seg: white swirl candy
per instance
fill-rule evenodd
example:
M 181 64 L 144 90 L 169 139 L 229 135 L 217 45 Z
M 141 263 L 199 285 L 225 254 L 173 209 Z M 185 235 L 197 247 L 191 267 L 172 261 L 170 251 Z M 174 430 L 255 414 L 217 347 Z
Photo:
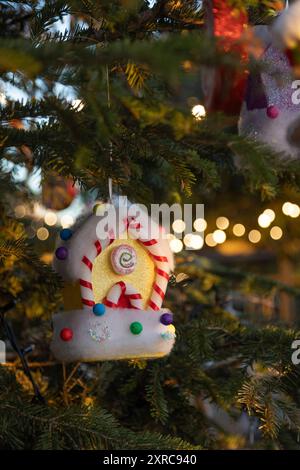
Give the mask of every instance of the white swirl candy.
M 135 249 L 128 245 L 124 244 L 117 247 L 112 251 L 111 256 L 111 260 L 112 266 L 114 270 L 117 274 L 129 274 L 133 272 L 135 268 L 137 261 L 137 257 Z

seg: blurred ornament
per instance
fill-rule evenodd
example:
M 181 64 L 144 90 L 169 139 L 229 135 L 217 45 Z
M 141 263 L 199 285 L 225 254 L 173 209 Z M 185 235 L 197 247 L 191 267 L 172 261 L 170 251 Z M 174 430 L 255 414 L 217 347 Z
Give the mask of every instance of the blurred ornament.
M 208 35 L 217 38 L 218 42 L 218 46 L 222 51 L 235 53 L 239 56 L 242 62 L 246 62 L 248 55 L 248 47 L 246 42 L 241 40 L 247 29 L 247 23 L 248 19 L 246 10 L 234 8 L 229 0 L 205 0 L 204 3 L 206 18 L 207 31 Z M 223 66 L 209 67 L 203 68 L 202 79 L 202 86 L 204 94 L 204 104 L 207 111 L 221 111 L 230 114 L 239 114 L 240 109 L 243 98 L 246 79 L 246 72 Z
M 72 202 L 78 193 L 78 191 L 71 179 L 61 176 L 55 173 L 50 173 L 42 183 L 42 201 L 43 205 L 47 208 L 55 211 L 59 211 L 65 209 L 70 206 Z
M 268 144 L 274 151 L 295 157 L 299 155 L 300 147 L 300 121 L 299 117 L 300 107 L 299 91 L 297 90 L 293 68 L 290 58 L 290 54 L 287 50 L 291 43 L 291 38 L 300 40 L 300 1 L 297 0 L 292 6 L 282 12 L 276 19 L 270 30 L 268 26 L 260 26 L 255 28 L 255 32 L 263 40 L 265 48 L 260 60 L 264 69 L 250 73 L 246 89 L 245 99 L 242 108 L 239 125 L 240 134 L 249 137 L 255 141 Z

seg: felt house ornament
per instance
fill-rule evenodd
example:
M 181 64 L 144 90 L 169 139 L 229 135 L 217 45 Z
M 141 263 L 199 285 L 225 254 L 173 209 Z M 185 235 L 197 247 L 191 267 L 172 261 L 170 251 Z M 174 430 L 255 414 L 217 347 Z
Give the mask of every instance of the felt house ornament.
M 167 240 L 163 238 L 163 231 L 158 227 L 153 231 L 153 223 L 146 213 L 141 213 L 137 221 L 133 218 L 125 218 L 119 220 L 117 233 L 114 225 L 107 216 L 91 215 L 76 230 L 62 229 L 54 258 L 54 267 L 64 280 L 64 312 L 53 315 L 53 334 L 51 349 L 55 357 L 63 362 L 80 361 L 94 361 L 137 358 L 157 358 L 168 354 L 172 349 L 175 339 L 175 330 L 172 324 L 173 318 L 171 311 L 161 308 L 170 273 L 173 268 L 173 256 Z M 99 222 L 105 222 L 107 230 L 104 235 L 98 233 Z M 149 228 L 151 233 L 158 233 L 158 238 L 149 237 Z M 119 216 L 119 207 L 114 209 Z

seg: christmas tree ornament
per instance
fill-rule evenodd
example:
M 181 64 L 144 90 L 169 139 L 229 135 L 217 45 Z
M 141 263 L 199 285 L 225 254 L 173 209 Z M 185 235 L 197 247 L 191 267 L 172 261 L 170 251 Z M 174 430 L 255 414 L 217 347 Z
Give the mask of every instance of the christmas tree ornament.
M 78 191 L 74 184 L 73 180 L 62 176 L 52 172 L 45 179 L 42 184 L 42 202 L 44 206 L 48 209 L 52 210 L 57 211 L 63 210 L 69 207 L 78 193 Z
M 206 30 L 208 35 L 217 39 L 217 44 L 221 51 L 235 53 L 243 62 L 247 61 L 248 54 L 246 44 L 242 39 L 247 30 L 247 23 L 248 19 L 246 10 L 235 8 L 230 0 L 204 0 L 204 5 Z M 203 67 L 202 76 L 202 87 L 204 95 L 204 106 L 207 111 L 221 111 L 227 114 L 239 114 L 244 94 L 245 85 L 247 77 L 246 72 L 241 72 L 225 66 L 220 66 L 216 67 Z
M 300 101 L 297 97 L 297 87 L 294 82 L 295 78 L 288 48 L 300 40 L 300 1 L 296 1 L 288 8 L 282 11 L 276 19 L 271 27 L 261 26 L 256 28 L 256 33 L 264 44 L 264 50 L 261 60 L 263 68 L 261 71 L 250 73 L 246 89 L 245 97 L 242 107 L 239 123 L 239 130 L 241 135 L 247 136 L 255 141 L 267 144 L 275 151 L 289 157 L 298 157 L 300 150 Z
M 94 361 L 139 358 L 156 358 L 164 356 L 171 351 L 175 338 L 175 330 L 172 325 L 173 316 L 169 310 L 161 308 L 167 287 L 170 273 L 173 268 L 173 255 L 160 227 L 143 212 L 139 211 L 138 217 L 123 217 L 124 206 L 113 205 L 118 223 L 118 231 L 113 223 L 115 219 L 108 216 L 106 211 L 90 215 L 78 228 L 61 230 L 54 258 L 54 267 L 64 280 L 64 288 L 63 292 L 65 311 L 54 315 L 53 320 L 53 337 L 51 345 L 52 352 L 57 359 L 64 362 L 77 361 Z M 105 234 L 99 234 L 99 223 L 106 227 Z M 156 238 L 150 235 L 157 233 Z

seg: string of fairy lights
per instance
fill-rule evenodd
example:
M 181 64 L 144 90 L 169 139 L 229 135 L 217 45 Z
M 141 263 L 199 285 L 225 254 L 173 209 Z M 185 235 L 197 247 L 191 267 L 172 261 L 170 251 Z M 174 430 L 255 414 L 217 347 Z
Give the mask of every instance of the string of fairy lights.
M 17 205 L 14 210 L 16 218 L 20 219 L 27 218 L 31 218 L 32 222 L 29 227 L 28 231 L 29 238 L 33 238 L 35 237 L 41 241 L 45 241 L 49 238 L 50 234 L 49 229 L 53 227 L 68 228 L 74 224 L 76 217 L 74 217 L 70 214 L 56 212 L 54 211 L 45 209 L 42 205 L 37 203 L 33 205 L 33 210 L 31 210 L 23 204 Z
M 213 230 L 208 230 L 208 222 L 203 218 L 197 218 L 193 223 L 194 233 L 185 233 L 186 229 L 186 224 L 184 220 L 178 219 L 173 222 L 172 227 L 173 233 L 169 233 L 167 236 L 171 250 L 175 253 L 179 253 L 184 249 L 200 250 L 205 247 L 212 248 L 219 246 L 234 238 L 240 239 L 243 238 L 253 245 L 257 244 L 263 239 L 263 231 L 268 231 L 268 235 L 272 240 L 277 241 L 281 239 L 284 235 L 283 228 L 275 224 L 276 214 L 272 208 L 267 208 L 257 216 L 257 227 L 249 229 L 241 222 L 232 222 L 227 216 L 218 216 L 215 220 Z M 45 241 L 49 238 L 51 228 L 70 228 L 75 222 L 77 217 L 75 213 L 72 215 L 64 211 L 58 212 L 46 209 L 41 204 L 35 203 L 32 211 L 23 204 L 17 205 L 14 210 L 16 218 L 21 219 L 31 217 L 32 221 L 29 227 L 29 238 L 36 238 L 41 241 Z M 300 208 L 298 204 L 290 202 L 284 202 L 281 209 L 283 215 L 292 219 L 296 219 L 300 217 Z
M 193 227 L 197 233 L 185 233 L 186 227 L 184 220 L 176 219 L 171 226 L 174 233 L 167 234 L 171 250 L 175 253 L 179 253 L 184 249 L 200 250 L 205 247 L 212 248 L 222 245 L 234 237 L 238 239 L 244 238 L 253 245 L 258 244 L 262 239 L 262 230 L 269 230 L 269 237 L 276 242 L 284 236 L 283 229 L 278 225 L 274 224 L 276 214 L 274 210 L 270 208 L 266 208 L 263 212 L 258 215 L 257 221 L 258 227 L 249 230 L 243 223 L 239 222 L 232 223 L 228 217 L 220 216 L 216 217 L 214 230 L 208 232 L 208 222 L 203 218 L 196 219 L 193 223 Z M 32 211 L 22 204 L 17 205 L 14 210 L 16 217 L 20 219 L 30 217 L 32 220 L 29 230 L 30 239 L 36 237 L 39 241 L 47 241 L 50 235 L 50 229 L 55 227 L 62 228 L 69 228 L 75 223 L 78 214 L 65 213 L 65 211 L 58 212 L 46 209 L 42 204 L 35 203 Z M 296 220 L 300 215 L 300 207 L 295 203 L 286 201 L 282 206 L 282 213 L 286 216 Z M 206 111 L 204 106 L 199 103 L 191 107 L 191 112 L 196 120 L 202 120 L 206 115 Z M 78 105 L 82 105 L 81 101 Z
M 277 215 L 273 209 L 268 208 L 258 215 L 257 220 L 258 228 L 247 229 L 245 225 L 239 222 L 232 223 L 229 218 L 222 216 L 217 217 L 215 221 L 215 230 L 207 233 L 208 223 L 204 218 L 196 219 L 193 224 L 194 229 L 202 234 L 185 234 L 181 239 L 172 234 L 168 236 L 171 249 L 174 253 L 179 253 L 185 248 L 190 249 L 199 250 L 205 247 L 213 248 L 223 244 L 227 241 L 229 237 L 246 238 L 252 244 L 258 244 L 262 239 L 262 230 L 268 230 L 270 238 L 275 241 L 279 240 L 283 237 L 284 233 L 282 228 L 274 223 Z M 286 202 L 282 206 L 282 213 L 286 216 L 296 220 L 300 215 L 300 208 L 296 203 Z M 183 234 L 186 228 L 185 221 L 177 219 L 173 222 L 172 227 L 173 231 L 177 234 Z

